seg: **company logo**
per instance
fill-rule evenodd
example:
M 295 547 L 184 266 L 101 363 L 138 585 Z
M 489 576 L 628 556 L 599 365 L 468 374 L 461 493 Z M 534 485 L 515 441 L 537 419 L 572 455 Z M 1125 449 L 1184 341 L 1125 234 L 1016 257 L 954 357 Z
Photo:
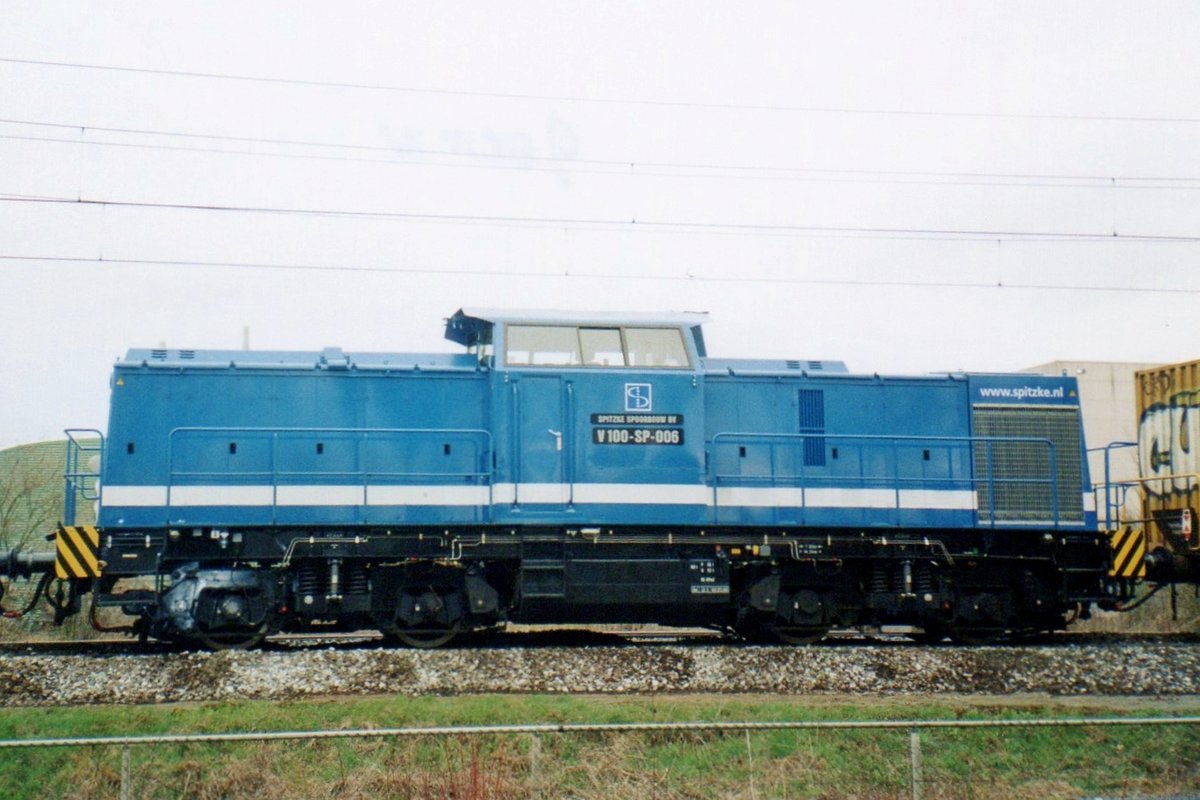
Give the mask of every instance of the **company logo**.
M 652 386 L 648 383 L 626 383 L 624 390 L 625 404 L 624 408 L 626 412 L 648 412 L 652 410 Z

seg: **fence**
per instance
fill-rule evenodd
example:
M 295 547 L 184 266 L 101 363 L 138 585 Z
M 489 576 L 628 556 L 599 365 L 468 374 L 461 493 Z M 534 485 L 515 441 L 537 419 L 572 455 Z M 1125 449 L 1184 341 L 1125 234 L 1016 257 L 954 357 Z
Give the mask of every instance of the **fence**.
M 1182 752 L 1164 754 L 1168 763 L 1178 763 L 1181 769 L 1170 792 L 1193 792 L 1200 788 L 1200 767 L 1196 755 L 1200 747 L 1200 716 L 1171 717 L 1037 718 L 1009 719 L 790 721 L 601 723 L 550 723 L 519 725 L 449 726 L 328 730 L 20 739 L 0 740 L 0 758 L 17 750 L 42 750 L 58 748 L 121 748 L 119 791 L 122 800 L 133 798 L 132 749 L 177 745 L 234 745 L 250 743 L 315 742 L 334 740 L 385 740 L 507 738 L 524 737 L 528 743 L 525 755 L 530 782 L 522 789 L 505 792 L 489 792 L 486 785 L 478 792 L 455 792 L 456 796 L 475 797 L 540 796 L 554 796 L 539 778 L 548 758 L 541 743 L 548 737 L 635 735 L 641 736 L 702 734 L 713 736 L 745 735 L 746 783 L 742 797 L 774 796 L 767 787 L 755 788 L 755 777 L 768 754 L 756 754 L 750 735 L 770 731 L 817 732 L 824 734 L 849 731 L 906 734 L 905 788 L 889 790 L 891 795 L 920 799 L 947 794 L 945 778 L 931 778 L 925 771 L 924 740 L 934 731 L 1061 729 L 1140 729 L 1187 728 L 1188 737 L 1169 744 L 1161 730 L 1143 740 L 1147 746 L 1159 749 L 1177 746 Z M 1107 750 L 1103 739 L 1094 739 L 1102 761 L 1115 769 L 1121 758 L 1144 760 L 1120 743 L 1109 743 Z

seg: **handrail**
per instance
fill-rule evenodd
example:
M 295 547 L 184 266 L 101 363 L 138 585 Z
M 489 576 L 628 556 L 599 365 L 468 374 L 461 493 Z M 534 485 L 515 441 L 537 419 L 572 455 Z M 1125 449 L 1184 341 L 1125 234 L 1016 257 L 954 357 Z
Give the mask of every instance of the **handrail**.
M 1173 473 L 1164 475 L 1150 476 L 1142 476 L 1106 484 L 1106 496 L 1110 490 L 1117 490 L 1121 492 L 1121 506 L 1129 490 L 1136 488 L 1144 492 L 1148 489 L 1148 484 L 1159 481 L 1171 481 L 1184 480 L 1193 485 L 1183 491 L 1188 492 L 1196 491 L 1200 486 L 1200 473 Z M 1149 521 L 1148 519 L 1124 520 L 1126 524 L 1143 524 Z M 1110 522 L 1106 508 L 1106 522 Z M 1122 522 L 1118 512 L 1118 523 Z M 1143 500 L 1147 499 L 1143 494 Z
M 946 484 L 977 492 L 983 484 L 988 489 L 990 527 L 997 527 L 996 500 L 996 487 L 1008 484 L 1033 485 L 1049 485 L 1051 494 L 1052 524 L 1056 528 L 1062 524 L 1059 497 L 1057 447 L 1050 439 L 1038 437 L 1004 437 L 831 434 L 826 432 L 787 434 L 775 433 L 722 432 L 714 435 L 710 441 L 713 450 L 722 445 L 764 441 L 771 445 L 770 456 L 774 465 L 774 443 L 781 443 L 796 448 L 813 439 L 889 446 L 884 456 L 890 461 L 891 473 L 878 475 L 839 476 L 813 475 L 807 471 L 802 455 L 798 454 L 799 471 L 791 475 L 775 473 L 761 476 L 748 476 L 717 472 L 715 458 L 709 458 L 713 492 L 713 507 L 719 507 L 717 491 L 720 485 L 762 483 L 801 488 L 801 508 L 807 508 L 806 489 L 815 485 L 838 485 L 852 480 L 865 487 L 894 488 L 895 504 L 892 510 L 900 512 L 900 491 L 905 484 Z M 909 478 L 899 476 L 898 450 L 904 444 L 915 445 L 946 443 L 957 446 L 972 456 L 975 445 L 986 444 L 987 475 L 985 483 L 972 473 L 963 477 Z M 1044 444 L 1049 454 L 1048 476 L 1044 478 L 1033 477 L 997 478 L 992 467 L 992 454 L 994 444 Z M 974 511 L 978 525 L 980 512 L 977 507 Z
M 1104 529 L 1109 530 L 1113 528 L 1114 515 L 1119 520 L 1119 508 L 1123 506 L 1128 487 L 1119 482 L 1115 484 L 1111 478 L 1111 451 L 1139 446 L 1137 441 L 1115 441 L 1102 448 L 1088 448 L 1087 453 L 1103 451 L 1104 479 L 1104 512 L 1103 525 Z M 1113 495 L 1114 490 L 1120 490 L 1120 499 L 1116 500 Z
M 63 521 L 69 525 L 76 523 L 76 504 L 77 496 L 93 501 L 99 500 L 102 489 L 99 482 L 100 470 L 83 469 L 80 462 L 83 453 L 99 453 L 103 457 L 104 445 L 104 434 L 96 429 L 78 429 L 74 428 L 63 431 L 67 437 L 63 476 L 64 486 Z M 97 443 L 82 441 L 77 435 L 88 434 L 88 439 L 95 438 Z
M 1200 473 L 1190 472 L 1192 473 L 1173 473 L 1164 475 L 1148 476 L 1141 476 L 1135 479 L 1129 479 L 1125 481 L 1119 481 L 1118 484 L 1147 484 L 1154 481 L 1171 480 L 1183 480 L 1200 482 Z
M 1124 506 L 1129 490 L 1136 488 L 1142 491 L 1144 500 L 1146 491 L 1153 491 L 1149 485 L 1158 482 L 1170 482 L 1183 481 L 1188 487 L 1182 491 L 1191 492 L 1200 487 L 1200 473 L 1191 472 L 1173 473 L 1116 480 L 1112 480 L 1110 461 L 1111 451 L 1138 446 L 1138 442 L 1119 441 L 1113 442 L 1102 448 L 1089 448 L 1088 453 L 1103 451 L 1104 455 L 1104 508 L 1103 527 L 1109 531 L 1123 522 L 1120 511 Z M 1124 520 L 1128 522 L 1145 522 L 1145 520 Z M 1099 492 L 1098 486 L 1092 491 Z M 1172 485 L 1171 492 L 1176 491 Z
M 471 485 L 486 486 L 488 491 L 485 514 L 490 518 L 494 488 L 491 454 L 493 450 L 492 435 L 486 429 L 426 428 L 332 428 L 314 427 L 284 428 L 262 427 L 220 427 L 189 426 L 173 428 L 168 434 L 167 457 L 168 470 L 167 481 L 166 514 L 170 515 L 173 488 L 181 488 L 176 479 L 219 478 L 227 481 L 232 477 L 269 480 L 272 493 L 271 504 L 272 523 L 277 521 L 279 488 L 291 485 L 285 481 L 292 478 L 309 477 L 316 480 L 338 477 L 355 478 L 362 491 L 362 505 L 367 506 L 367 492 L 372 480 L 411 480 L 423 478 L 439 478 L 446 480 L 469 481 Z M 468 437 L 484 444 L 477 458 L 487 469 L 480 471 L 398 471 L 367 469 L 364 463 L 363 446 L 370 442 L 397 435 L 425 435 L 443 437 Z M 231 473 L 227 471 L 174 469 L 175 436 L 192 433 L 239 435 L 271 435 L 270 469 Z M 355 461 L 360 467 L 354 470 L 300 471 L 280 470 L 278 449 L 281 436 L 290 436 L 297 434 L 354 436 L 355 444 Z

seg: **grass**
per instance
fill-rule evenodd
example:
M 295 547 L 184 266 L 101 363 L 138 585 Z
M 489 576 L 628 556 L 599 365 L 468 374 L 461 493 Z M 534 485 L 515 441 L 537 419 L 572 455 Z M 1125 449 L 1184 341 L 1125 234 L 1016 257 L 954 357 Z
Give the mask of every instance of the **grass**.
M 643 797 L 648 798 L 909 797 L 909 732 L 889 731 L 643 732 L 478 736 L 146 746 L 130 748 L 130 796 L 137 798 L 406 798 Z M 368 697 L 280 703 L 254 702 L 188 705 L 0 710 L 0 738 L 20 738 L 200 732 L 299 730 L 553 722 L 716 721 L 723 720 L 1006 719 L 1146 714 L 1126 701 L 1075 702 L 994 700 L 985 704 L 964 699 L 928 700 L 751 696 L 678 696 L 646 697 L 489 695 L 461 697 Z M 1200 746 L 1200 725 L 1154 728 L 1037 728 L 921 731 L 925 797 L 1038 798 L 1121 793 L 1182 793 L 1200 790 L 1195 753 Z M 0 774 L 5 775 L 6 797 L 119 797 L 121 750 L 96 748 L 0 751 Z M 1200 700 L 1150 706 L 1151 714 L 1200 714 Z
M 40 522 L 42 513 L 49 511 L 53 516 L 52 524 L 58 522 L 63 510 L 63 477 L 67 444 L 65 440 L 53 440 L 17 446 L 0 450 L 0 498 L 5 490 L 14 495 L 27 495 L 30 501 L 24 506 L 12 509 L 7 517 L 0 517 L 0 536 L 9 535 L 23 524 Z M 91 501 L 79 499 L 77 503 L 78 519 L 76 524 L 90 524 L 95 521 Z M 81 468 L 88 469 L 98 465 L 90 463 L 98 456 L 85 452 Z M 99 441 L 83 439 L 81 443 L 95 445 Z
M 0 547 L 27 547 L 34 549 L 45 543 L 40 538 L 51 532 L 62 513 L 63 473 L 65 446 L 62 442 L 44 442 L 0 450 Z
M 1134 611 L 1125 613 L 1094 611 L 1091 620 L 1079 622 L 1072 627 L 1076 630 L 1094 632 L 1134 632 L 1157 633 L 1192 632 L 1200 630 L 1200 585 L 1181 584 L 1174 587 L 1167 586 Z M 1150 589 L 1144 585 L 1138 592 L 1142 595 Z

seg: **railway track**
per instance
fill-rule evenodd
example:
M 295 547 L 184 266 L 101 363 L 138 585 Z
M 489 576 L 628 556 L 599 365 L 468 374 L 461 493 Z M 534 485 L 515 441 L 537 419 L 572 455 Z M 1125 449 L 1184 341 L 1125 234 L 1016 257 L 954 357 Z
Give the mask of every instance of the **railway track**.
M 719 646 L 752 648 L 772 646 L 728 637 L 717 631 L 699 628 L 650 628 L 619 630 L 590 627 L 568 628 L 532 626 L 515 627 L 466 635 L 442 649 L 450 651 L 480 649 L 522 649 L 654 646 L 688 647 Z M 0 654 L 121 655 L 161 655 L 196 652 L 196 648 L 158 641 L 141 642 L 126 635 L 88 639 L 54 639 L 38 638 L 0 642 Z M 1031 639 L 1000 643 L 990 646 L 1002 648 L 1059 647 L 1092 645 L 1105 646 L 1170 643 L 1200 645 L 1200 633 L 1119 633 L 1059 632 Z M 259 648 L 265 652 L 283 652 L 319 649 L 408 649 L 390 642 L 375 630 L 354 632 L 292 633 L 272 635 Z M 854 647 L 866 648 L 899 647 L 911 649 L 954 647 L 950 642 L 934 645 L 919 642 L 898 629 L 868 630 L 845 629 L 832 631 L 820 643 L 806 646 L 820 649 Z
M 370 635 L 285 637 L 257 650 L 208 652 L 118 640 L 7 643 L 0 648 L 0 706 L 161 703 L 261 699 L 275 700 L 369 694 L 434 695 L 494 693 L 768 693 L 779 696 L 824 694 L 991 695 L 1013 694 L 1155 696 L 1200 695 L 1200 643 L 1196 636 L 1127 636 L 1072 634 L 1050 637 L 1044 642 L 991 646 L 923 645 L 889 634 L 844 634 L 812 647 L 726 643 L 706 631 L 670 639 L 659 630 L 632 630 L 619 633 L 588 631 L 506 631 L 479 642 L 465 640 L 435 651 L 393 647 Z

